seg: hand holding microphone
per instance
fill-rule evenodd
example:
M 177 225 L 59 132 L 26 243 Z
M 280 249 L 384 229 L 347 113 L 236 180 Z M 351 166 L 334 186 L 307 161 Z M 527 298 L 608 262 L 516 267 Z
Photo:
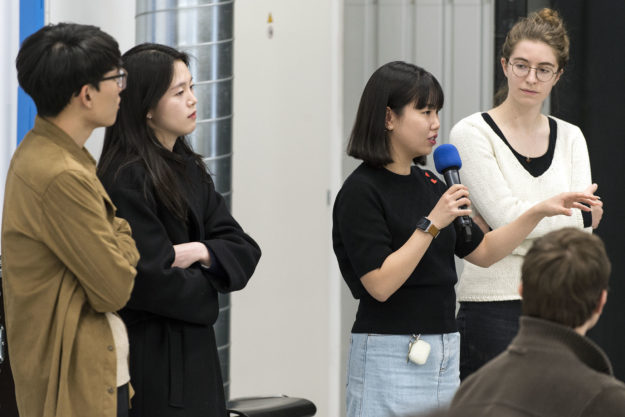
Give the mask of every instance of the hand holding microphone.
M 452 190 L 452 186 L 461 184 L 459 173 L 462 163 L 458 152 L 455 146 L 451 144 L 442 144 L 433 153 L 436 170 L 443 176 L 450 191 Z M 456 216 L 454 222 L 457 228 L 464 235 L 466 243 L 471 241 L 472 236 L 471 221 L 467 214 Z M 460 206 L 459 210 L 468 210 L 468 204 Z M 468 195 L 468 191 L 464 196 Z
M 472 211 L 467 207 L 470 206 L 470 201 L 468 198 L 469 193 L 467 187 L 460 184 L 456 184 L 449 188 L 440 198 L 428 216 L 427 216 L 437 228 L 444 228 L 458 218 L 458 216 L 469 215 Z

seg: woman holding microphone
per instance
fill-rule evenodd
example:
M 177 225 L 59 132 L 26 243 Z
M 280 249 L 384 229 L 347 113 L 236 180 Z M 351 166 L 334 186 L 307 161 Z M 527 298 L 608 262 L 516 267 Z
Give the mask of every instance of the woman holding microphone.
M 333 215 L 333 246 L 343 276 L 359 305 L 352 332 L 347 382 L 347 413 L 348 417 L 369 416 L 408 415 L 447 405 L 459 384 L 459 358 L 460 340 L 455 319 L 455 284 L 457 280 L 454 262 L 454 254 L 485 268 L 508 255 L 544 217 L 559 215 L 571 216 L 574 208 L 589 210 L 584 204 L 596 205 L 596 197 L 590 193 L 578 192 L 561 193 L 536 203 L 507 225 L 484 235 L 476 224 L 471 224 L 473 238 L 469 243 L 458 236 L 451 223 L 456 217 L 470 214 L 470 204 L 468 187 L 456 184 L 448 189 L 436 175 L 415 165 L 431 153 L 436 143 L 439 126 L 438 112 L 443 105 L 443 92 L 437 80 L 421 67 L 402 62 L 391 62 L 374 71 L 364 90 L 347 150 L 349 155 L 364 161 L 346 180 L 335 200 Z

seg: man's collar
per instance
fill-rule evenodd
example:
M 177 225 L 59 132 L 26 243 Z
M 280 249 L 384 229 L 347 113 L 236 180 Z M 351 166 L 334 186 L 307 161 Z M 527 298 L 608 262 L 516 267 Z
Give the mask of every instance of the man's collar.
M 579 334 L 572 328 L 551 321 L 529 316 L 522 316 L 520 320 L 520 328 L 518 333 L 511 343 L 508 349 L 513 350 L 524 350 L 528 351 L 538 347 L 545 347 L 550 348 L 560 345 L 561 349 L 566 349 L 570 351 L 583 362 L 588 366 L 595 370 L 606 374 L 613 375 L 612 367 L 608 357 L 598 345 L 588 338 Z
M 52 137 L 56 144 L 77 157 L 77 159 L 91 165 L 95 165 L 96 161 L 84 147 L 80 147 L 70 135 L 58 126 L 46 118 L 36 115 L 33 129 L 33 133 L 48 138 Z

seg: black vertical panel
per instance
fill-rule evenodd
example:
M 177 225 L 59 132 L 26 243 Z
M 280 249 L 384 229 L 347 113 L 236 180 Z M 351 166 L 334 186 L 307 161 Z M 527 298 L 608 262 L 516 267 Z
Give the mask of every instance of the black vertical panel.
M 588 45 L 585 16 L 586 0 L 554 0 L 553 6 L 560 14 L 564 21 L 571 41 L 570 48 L 569 61 L 558 83 L 552 91 L 551 98 L 551 113 L 578 126 L 584 131 L 584 116 L 587 104 L 583 98 L 585 74 L 586 70 L 585 66 L 587 62 L 586 56 Z
M 606 350 L 614 366 L 616 376 L 620 379 L 625 379 L 625 305 L 625 257 L 623 253 L 625 246 L 625 173 L 623 169 L 625 152 L 625 23 L 625 2 L 609 0 L 559 0 L 553 5 L 561 11 L 575 36 L 572 51 L 576 60 L 564 75 L 570 81 L 556 85 L 558 103 L 554 110 L 554 115 L 576 124 L 582 128 L 588 144 L 594 181 L 599 184 L 598 193 L 604 201 L 604 217 L 596 233 L 604 240 L 612 265 L 608 302 L 599 323 L 588 335 Z
M 5 417 L 18 417 L 17 405 L 16 403 L 14 385 L 12 374 L 9 361 L 6 340 L 6 332 L 2 292 L 2 279 L 1 266 L 0 268 L 0 416 Z
M 494 85 L 494 92 L 498 91 L 505 81 L 500 62 L 501 54 L 501 49 L 506 36 L 509 31 L 519 19 L 527 15 L 527 0 L 495 0 L 495 45 L 494 72 L 495 76 Z

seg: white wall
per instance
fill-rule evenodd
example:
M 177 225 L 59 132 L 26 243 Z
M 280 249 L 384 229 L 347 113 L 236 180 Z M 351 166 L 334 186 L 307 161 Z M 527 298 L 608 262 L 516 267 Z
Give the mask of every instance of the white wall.
M 345 0 L 345 63 L 344 67 L 345 89 L 344 103 L 345 137 L 349 134 L 364 85 L 375 69 L 390 61 L 401 60 L 416 64 L 431 72 L 440 82 L 445 94 L 445 104 L 441 112 L 440 142 L 445 143 L 452 126 L 462 118 L 474 112 L 489 109 L 492 103 L 494 8 L 494 0 Z M 344 164 L 346 174 L 354 164 L 345 159 Z
M 309 398 L 317 404 L 319 416 L 338 416 L 344 404 L 339 398 L 339 378 L 344 369 L 339 364 L 339 296 L 342 283 L 335 266 L 330 237 L 331 201 L 340 183 L 341 123 L 341 5 L 333 0 L 300 1 L 286 0 L 236 0 L 235 5 L 234 89 L 234 151 L 233 210 L 237 218 L 260 244 L 264 254 L 258 269 L 248 288 L 232 297 L 232 330 L 231 397 L 261 394 L 285 394 Z M 273 38 L 267 37 L 269 12 L 273 18 Z

